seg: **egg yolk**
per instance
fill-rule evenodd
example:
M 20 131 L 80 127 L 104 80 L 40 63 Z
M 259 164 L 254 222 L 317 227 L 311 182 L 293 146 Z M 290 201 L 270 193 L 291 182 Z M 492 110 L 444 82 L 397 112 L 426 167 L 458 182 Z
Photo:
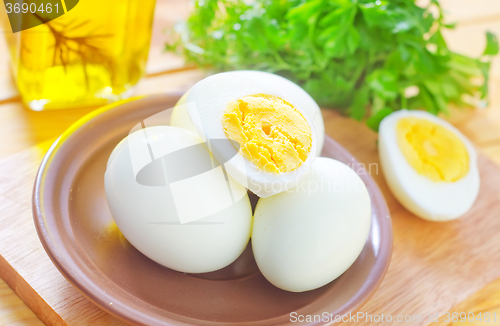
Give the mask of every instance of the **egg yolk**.
M 240 145 L 240 153 L 249 160 L 266 172 L 283 173 L 295 170 L 306 160 L 310 152 L 312 144 L 312 135 L 311 128 L 302 114 L 292 105 L 279 97 L 263 94 L 256 94 L 243 97 L 237 100 L 229 102 L 222 118 L 222 125 L 227 137 Z
M 468 173 L 469 159 L 467 149 L 461 140 L 451 131 L 442 126 L 421 118 L 407 117 L 399 120 L 396 127 L 397 140 L 401 151 L 408 162 L 418 173 L 434 181 L 454 182 L 464 177 Z

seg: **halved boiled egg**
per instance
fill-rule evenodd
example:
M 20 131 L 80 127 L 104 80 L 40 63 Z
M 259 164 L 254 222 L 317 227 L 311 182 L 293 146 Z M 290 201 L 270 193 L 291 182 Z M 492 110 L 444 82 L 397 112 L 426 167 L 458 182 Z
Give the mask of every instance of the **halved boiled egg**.
M 286 78 L 270 73 L 259 71 L 243 70 L 237 71 L 227 72 L 223 74 L 236 74 L 244 78 L 248 78 L 256 80 L 262 88 L 270 88 L 281 93 L 285 93 L 288 100 L 296 105 L 309 117 L 313 124 L 317 137 L 317 155 L 320 156 L 323 146 L 325 133 L 324 122 L 320 108 L 311 96 L 299 86 Z M 171 120 L 171 125 L 195 131 L 194 127 L 185 105 L 187 101 L 189 92 L 188 90 L 180 99 L 172 113 Z
M 321 136 L 321 147 L 323 142 L 324 128 L 319 108 L 306 92 L 296 85 L 281 77 L 267 73 L 248 71 L 236 71 L 213 75 L 197 83 L 184 97 L 172 114 L 171 125 L 193 130 L 208 143 L 209 149 L 214 156 L 225 168 L 229 175 L 260 197 L 267 197 L 291 189 L 303 180 L 317 155 L 318 137 L 313 120 L 319 125 Z M 312 112 L 314 120 L 307 114 Z
M 379 152 L 382 169 L 390 189 L 401 204 L 414 214 L 424 219 L 434 221 L 445 221 L 460 217 L 470 209 L 477 197 L 479 190 L 480 182 L 477 164 L 477 155 L 470 141 L 451 124 L 427 112 L 402 110 L 392 113 L 381 122 L 379 134 Z

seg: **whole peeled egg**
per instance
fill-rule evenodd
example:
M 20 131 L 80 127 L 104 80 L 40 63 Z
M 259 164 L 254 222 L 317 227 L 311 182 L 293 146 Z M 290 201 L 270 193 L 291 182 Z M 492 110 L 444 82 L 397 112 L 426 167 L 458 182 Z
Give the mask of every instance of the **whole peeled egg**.
M 246 189 L 228 176 L 222 167 L 211 155 L 203 141 L 195 134 L 187 130 L 169 126 L 156 126 L 137 130 L 129 134 L 114 150 L 110 156 L 105 174 L 105 193 L 113 218 L 122 234 L 138 250 L 146 256 L 160 264 L 180 272 L 195 273 L 211 272 L 222 268 L 232 263 L 243 251 L 248 243 L 251 231 L 252 213 Z
M 197 83 L 183 96 L 172 112 L 171 125 L 181 127 L 196 132 L 199 136 L 208 141 L 211 152 L 220 161 L 224 161 L 229 175 L 260 197 L 268 197 L 294 187 L 303 180 L 316 156 L 322 151 L 324 135 L 324 124 L 319 107 L 309 95 L 297 85 L 280 76 L 258 71 L 235 71 L 213 75 Z M 231 139 L 236 146 L 231 149 L 225 146 L 219 146 L 217 140 Z
M 390 114 L 381 121 L 379 132 L 379 153 L 382 169 L 386 180 L 393 194 L 403 206 L 416 215 L 424 219 L 432 221 L 446 221 L 460 217 L 468 211 L 475 201 L 479 191 L 480 181 L 477 163 L 477 154 L 469 140 L 453 126 L 447 122 L 427 112 L 402 110 Z
M 371 222 L 371 201 L 367 190 L 361 178 L 348 166 L 336 160 L 321 157 L 316 159 L 308 177 L 296 188 L 268 198 L 261 198 L 256 206 L 252 231 L 252 247 L 258 267 L 267 280 L 277 287 L 287 291 L 300 292 L 316 289 L 336 279 L 350 267 L 360 254 L 368 238 Z

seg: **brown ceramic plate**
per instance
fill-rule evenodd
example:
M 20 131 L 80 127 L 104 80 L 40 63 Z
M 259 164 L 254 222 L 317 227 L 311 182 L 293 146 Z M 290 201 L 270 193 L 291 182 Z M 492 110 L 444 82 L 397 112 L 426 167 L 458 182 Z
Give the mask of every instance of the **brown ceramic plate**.
M 361 307 L 377 289 L 388 267 L 392 248 L 392 229 L 388 209 L 380 191 L 372 178 L 365 173 L 361 174 L 372 199 L 372 225 L 368 241 L 356 262 L 338 279 L 319 289 L 302 293 L 290 293 L 274 287 L 258 271 L 250 247 L 231 265 L 217 272 L 193 275 L 176 272 L 163 267 L 145 257 L 127 242 L 115 227 L 106 202 L 103 182 L 107 159 L 115 145 L 126 136 L 133 126 L 156 113 L 174 106 L 177 96 L 158 95 L 112 105 L 89 114 L 66 131 L 53 145 L 43 160 L 36 179 L 33 197 L 34 221 L 43 246 L 54 263 L 63 275 L 86 296 L 98 306 L 128 323 L 146 325 L 291 325 L 290 313 L 295 312 L 299 315 L 330 314 L 343 315 Z M 348 163 L 359 172 L 363 169 L 351 155 L 331 138 L 327 137 L 322 155 Z M 315 325 L 326 324 L 318 321 Z

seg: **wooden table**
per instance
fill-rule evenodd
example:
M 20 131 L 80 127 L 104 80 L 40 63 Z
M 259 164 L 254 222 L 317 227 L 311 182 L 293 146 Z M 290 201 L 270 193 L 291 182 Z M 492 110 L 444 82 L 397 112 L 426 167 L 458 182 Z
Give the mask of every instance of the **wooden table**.
M 4 42 L 0 39 L 0 161 L 31 147 L 52 140 L 79 118 L 92 110 L 82 109 L 45 112 L 33 112 L 23 106 L 9 74 L 7 51 Z M 137 88 L 136 94 L 149 94 L 161 92 L 182 92 L 203 77 L 203 73 L 197 70 L 183 67 L 183 60 L 162 51 L 165 37 L 162 31 L 180 17 L 185 17 L 189 11 L 189 6 L 185 1 L 167 0 L 158 0 L 155 17 L 153 36 L 146 78 L 141 81 Z M 480 55 L 485 43 L 484 32 L 490 30 L 500 35 L 500 0 L 440 0 L 448 12 L 450 21 L 456 21 L 460 23 L 456 30 L 446 32 L 446 37 L 452 49 L 470 55 Z M 500 59 L 497 57 L 492 67 L 491 94 L 491 104 L 489 108 L 480 110 L 454 111 L 450 119 L 480 150 L 500 165 Z M 44 325 L 4 281 L 0 279 L 0 325 Z M 500 317 L 500 278 L 456 307 L 454 311 L 495 312 Z M 325 122 L 338 118 L 337 114 L 325 111 Z M 473 323 L 451 323 L 455 325 L 477 325 Z M 484 325 L 500 325 L 500 319 L 495 323 L 484 323 Z M 334 134 L 328 128 L 327 133 Z M 5 271 L 0 270 L 0 276 Z

